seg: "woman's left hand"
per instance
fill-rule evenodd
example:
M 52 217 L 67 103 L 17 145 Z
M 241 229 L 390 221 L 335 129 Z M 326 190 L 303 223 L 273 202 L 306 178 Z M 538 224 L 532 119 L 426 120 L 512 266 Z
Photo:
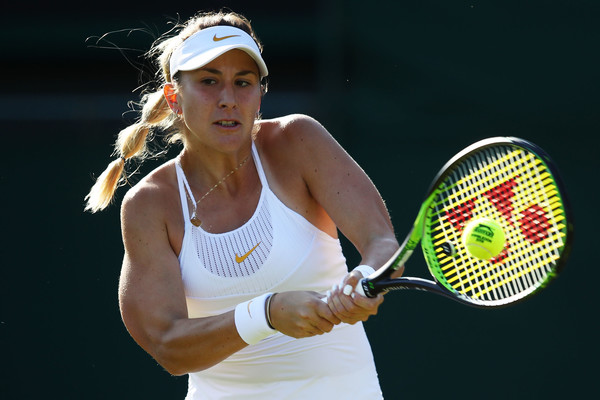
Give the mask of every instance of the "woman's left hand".
M 330 292 L 327 301 L 328 305 L 335 316 L 345 323 L 354 324 L 359 321 L 366 321 L 372 315 L 376 315 L 380 304 L 384 301 L 382 293 L 372 299 L 355 292 L 355 287 L 363 277 L 360 271 L 353 271 L 346 276 L 338 287 L 334 287 Z

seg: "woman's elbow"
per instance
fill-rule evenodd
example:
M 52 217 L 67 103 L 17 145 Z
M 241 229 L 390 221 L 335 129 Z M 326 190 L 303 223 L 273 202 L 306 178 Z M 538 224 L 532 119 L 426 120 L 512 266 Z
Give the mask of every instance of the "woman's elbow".
M 163 342 L 155 346 L 151 355 L 167 372 L 173 376 L 180 376 L 188 374 L 192 372 L 198 372 L 198 367 L 192 367 L 185 358 L 185 354 L 181 354 L 181 350 L 176 349 L 175 350 L 171 344 Z
M 152 354 L 153 358 L 170 374 L 174 376 L 180 376 L 201 371 L 214 366 L 216 362 L 211 363 L 211 359 L 204 357 L 192 357 L 189 347 L 180 343 L 173 343 L 168 341 L 166 342 L 162 342 L 154 347 Z

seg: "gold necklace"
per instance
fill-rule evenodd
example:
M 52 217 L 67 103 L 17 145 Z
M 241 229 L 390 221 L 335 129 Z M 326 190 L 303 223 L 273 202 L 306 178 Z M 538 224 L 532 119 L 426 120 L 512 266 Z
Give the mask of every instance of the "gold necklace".
M 194 201 L 186 189 L 186 194 L 190 202 L 194 203 L 194 209 L 190 221 L 194 226 L 199 227 L 202 225 L 202 221 L 200 219 L 197 214 L 197 210 L 199 203 L 203 200 L 229 177 L 233 174 L 246 163 L 249 158 L 249 154 L 237 167 L 232 170 L 205 193 L 198 201 L 194 202 Z

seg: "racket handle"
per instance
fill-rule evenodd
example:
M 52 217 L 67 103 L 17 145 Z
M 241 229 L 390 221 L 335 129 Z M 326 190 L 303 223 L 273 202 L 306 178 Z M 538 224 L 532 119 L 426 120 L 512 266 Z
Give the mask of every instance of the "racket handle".
M 367 297 L 368 297 L 363 288 L 363 283 L 366 279 L 367 278 L 362 278 L 357 284 L 354 290 L 354 293 L 356 293 L 362 296 Z M 320 299 L 327 304 L 328 297 L 327 295 L 323 297 Z
M 365 278 L 364 278 L 360 280 L 356 286 L 355 290 L 355 294 L 356 293 L 365 297 L 368 297 L 365 292 L 363 286 L 363 282 L 367 279 Z

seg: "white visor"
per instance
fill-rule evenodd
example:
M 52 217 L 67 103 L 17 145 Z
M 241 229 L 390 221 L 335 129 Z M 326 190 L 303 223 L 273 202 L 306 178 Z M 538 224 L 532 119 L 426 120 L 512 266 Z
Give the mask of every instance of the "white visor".
M 261 79 L 268 75 L 268 70 L 255 41 L 244 30 L 229 26 L 214 26 L 199 31 L 188 38 L 173 51 L 170 60 L 170 73 L 172 78 L 179 71 L 189 71 L 197 69 L 207 64 L 228 51 L 235 49 L 239 49 L 244 51 L 253 58 L 259 69 Z

